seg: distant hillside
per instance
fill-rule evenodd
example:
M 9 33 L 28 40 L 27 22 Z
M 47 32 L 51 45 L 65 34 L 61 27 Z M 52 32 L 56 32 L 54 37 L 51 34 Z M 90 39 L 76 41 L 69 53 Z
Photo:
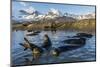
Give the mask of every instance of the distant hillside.
M 85 19 L 83 20 L 78 20 L 74 22 L 64 22 L 54 23 L 53 21 L 51 22 L 45 22 L 41 23 L 39 22 L 29 23 L 15 24 L 12 25 L 12 29 L 15 30 L 34 30 L 38 29 L 41 30 L 48 29 L 48 30 L 52 29 L 52 24 L 54 29 L 55 28 L 57 30 L 73 30 L 84 31 L 88 31 L 92 32 L 95 31 L 96 26 L 95 28 L 96 23 L 95 19 Z

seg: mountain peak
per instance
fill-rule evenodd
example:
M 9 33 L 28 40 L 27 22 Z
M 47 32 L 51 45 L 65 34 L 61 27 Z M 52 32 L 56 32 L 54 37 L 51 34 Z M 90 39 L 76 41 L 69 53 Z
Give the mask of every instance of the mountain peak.
M 63 15 L 59 10 L 52 8 L 50 8 L 48 12 L 46 14 L 42 14 L 38 11 L 33 8 L 34 7 L 28 7 L 30 8 L 20 10 L 21 14 L 22 13 L 24 14 L 20 16 L 22 17 L 19 17 L 20 20 L 31 21 L 37 21 L 45 19 L 48 20 L 54 19 L 61 18 L 60 21 L 62 18 L 64 22 L 66 19 L 66 22 L 69 18 L 71 20 L 77 19 L 75 20 L 88 19 L 95 18 L 95 12 L 90 13 L 82 15 L 78 15 L 65 12 Z
M 20 10 L 21 13 L 28 14 L 32 14 L 37 11 L 32 7 L 31 7 L 24 9 Z
M 50 8 L 47 14 L 50 15 L 55 15 L 60 16 L 61 14 L 62 13 L 58 10 L 53 8 Z

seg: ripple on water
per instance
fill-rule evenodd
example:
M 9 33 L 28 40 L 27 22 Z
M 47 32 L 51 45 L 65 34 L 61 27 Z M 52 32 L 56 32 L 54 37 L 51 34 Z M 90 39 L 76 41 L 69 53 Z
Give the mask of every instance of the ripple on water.
M 33 36 L 29 37 L 31 36 L 26 36 L 26 33 L 28 32 L 24 31 L 18 31 L 16 32 L 12 32 L 12 61 L 14 64 L 18 64 L 22 65 L 26 63 L 25 60 L 26 57 L 30 59 L 31 61 L 32 59 L 32 55 L 30 50 L 24 51 L 23 52 L 24 48 L 23 47 L 19 45 L 19 43 L 23 43 L 24 39 L 24 37 L 28 38 L 29 41 L 36 44 L 36 45 L 41 46 L 43 44 L 43 40 L 44 34 L 48 34 L 48 36 L 49 36 L 51 40 L 53 45 L 51 46 L 54 47 L 58 47 L 63 45 L 67 45 L 69 44 L 65 44 L 60 41 L 62 41 L 69 38 L 66 37 L 68 36 L 72 36 L 76 34 L 77 32 L 60 31 L 56 31 L 58 32 L 54 34 L 49 31 L 43 31 L 40 33 L 38 34 L 40 35 Z M 96 56 L 95 51 L 95 36 L 91 37 L 93 38 L 87 39 L 86 45 L 78 49 L 72 50 L 73 51 L 68 51 L 61 53 L 59 57 L 55 57 L 57 58 L 50 56 L 48 56 L 45 54 L 44 53 L 38 61 L 38 64 L 47 63 L 53 63 L 62 62 L 66 62 L 81 61 L 91 61 L 95 60 L 95 54 Z M 35 63 L 33 62 L 32 62 L 33 64 Z

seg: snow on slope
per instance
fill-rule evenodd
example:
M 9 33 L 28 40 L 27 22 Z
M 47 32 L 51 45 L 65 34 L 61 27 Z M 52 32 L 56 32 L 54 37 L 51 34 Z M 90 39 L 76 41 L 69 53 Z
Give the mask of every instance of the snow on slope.
M 70 21 L 74 19 L 80 20 L 83 19 L 88 19 L 95 18 L 95 12 L 82 15 L 78 15 L 67 13 L 67 12 L 63 14 L 58 10 L 53 8 L 49 9 L 49 11 L 47 13 L 43 14 L 38 11 L 32 7 L 27 8 L 29 9 L 23 9 L 19 11 L 25 15 L 22 15 L 20 18 L 20 19 L 26 21 L 37 21 L 45 19 L 47 20 L 50 19 L 48 20 L 52 19 L 56 19 L 57 20 L 56 18 L 60 18 L 59 19 L 64 21 L 64 20 L 68 21 L 66 20 L 70 19 Z M 64 19 L 63 20 L 63 18 L 64 18 Z

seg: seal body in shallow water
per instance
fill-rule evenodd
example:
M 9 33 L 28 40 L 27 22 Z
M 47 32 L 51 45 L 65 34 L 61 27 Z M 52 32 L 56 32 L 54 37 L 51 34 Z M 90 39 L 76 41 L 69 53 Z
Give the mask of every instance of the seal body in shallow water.
M 61 46 L 52 50 L 51 51 L 51 55 L 57 57 L 58 56 L 63 52 L 74 50 L 79 48 L 85 45 L 86 44 L 82 45 L 69 45 Z
M 68 39 L 63 41 L 64 43 L 71 44 L 80 44 L 78 45 L 82 44 L 85 44 L 86 43 L 86 39 L 84 38 L 71 38 L 73 39 Z
M 44 41 L 42 47 L 43 48 L 47 50 L 49 50 L 52 46 L 51 40 L 50 39 L 46 33 L 44 36 Z
M 34 48 L 32 51 L 32 54 L 34 59 L 37 59 L 42 55 L 43 51 L 41 48 L 36 48 L 38 47 Z
M 94 35 L 86 33 L 85 33 L 77 33 L 77 36 L 85 37 L 90 38 Z
M 60 54 L 61 53 L 67 51 L 73 50 L 81 47 L 85 45 L 86 41 L 86 39 L 84 38 L 77 38 L 79 39 L 72 38 L 74 39 L 69 39 L 62 41 L 65 43 L 70 44 L 68 45 L 61 46 L 57 48 L 53 48 L 55 49 L 51 50 L 51 54 L 54 56 L 59 56 Z
M 94 35 L 86 33 L 77 33 L 76 35 L 71 37 L 72 36 L 68 36 L 68 38 L 90 38 Z
M 26 39 L 28 38 L 24 38 L 25 42 L 23 43 L 18 43 L 26 49 L 23 50 L 31 49 L 32 51 L 35 47 L 39 47 L 35 45 L 36 44 L 31 43 Z
M 34 44 L 29 42 L 26 38 L 23 39 L 27 42 L 23 44 L 24 43 L 20 43 L 21 46 L 25 47 L 24 51 L 25 50 L 30 49 L 32 52 L 33 57 L 36 58 L 40 56 L 43 52 L 43 49 L 40 47 Z

